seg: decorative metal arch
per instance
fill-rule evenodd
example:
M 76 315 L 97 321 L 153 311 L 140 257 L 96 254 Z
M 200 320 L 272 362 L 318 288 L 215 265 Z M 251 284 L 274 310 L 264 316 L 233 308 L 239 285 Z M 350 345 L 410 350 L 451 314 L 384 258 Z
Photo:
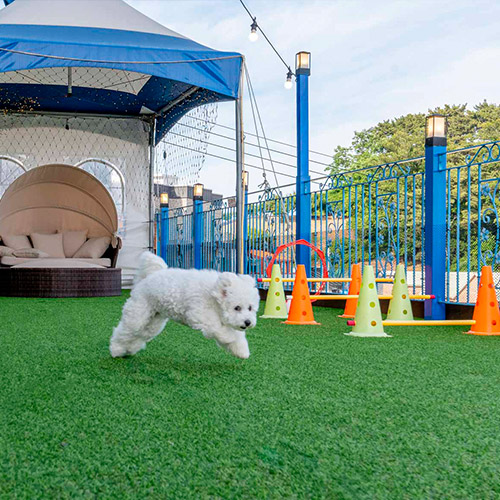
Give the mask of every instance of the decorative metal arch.
M 6 155 L 0 155 L 0 161 L 5 161 L 13 163 L 15 165 L 23 171 L 22 173 L 26 172 L 28 170 L 27 169 L 21 161 L 13 157 Z M 8 184 L 2 192 L 2 184 L 0 184 L 0 198 L 2 197 L 4 192 L 8 187 Z M 15 178 L 10 180 L 9 185 L 15 180 Z M 16 178 L 19 177 L 18 175 Z

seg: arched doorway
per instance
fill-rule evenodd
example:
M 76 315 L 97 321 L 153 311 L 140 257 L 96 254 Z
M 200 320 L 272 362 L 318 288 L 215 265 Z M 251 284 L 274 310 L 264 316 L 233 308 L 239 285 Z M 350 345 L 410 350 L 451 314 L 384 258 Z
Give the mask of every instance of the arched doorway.
M 123 237 L 126 229 L 125 224 L 125 182 L 124 177 L 118 167 L 106 160 L 95 158 L 88 158 L 74 165 L 86 171 L 98 179 L 109 191 L 115 203 L 118 215 L 118 234 Z

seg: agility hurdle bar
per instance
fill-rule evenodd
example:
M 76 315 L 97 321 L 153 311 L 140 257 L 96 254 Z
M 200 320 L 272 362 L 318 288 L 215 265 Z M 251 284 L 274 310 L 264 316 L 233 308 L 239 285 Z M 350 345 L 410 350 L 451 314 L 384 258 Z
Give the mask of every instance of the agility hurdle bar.
M 323 282 L 344 283 L 348 283 L 352 281 L 351 278 L 307 278 L 307 282 Z M 374 281 L 381 283 L 392 283 L 394 279 L 388 278 L 379 278 Z M 267 283 L 271 281 L 271 278 L 257 278 L 257 282 L 262 283 Z M 293 278 L 282 278 L 281 282 L 292 283 L 296 280 Z
M 409 321 L 401 320 L 383 320 L 382 322 L 383 326 L 471 326 L 476 324 L 475 320 L 412 320 L 414 321 L 408 320 Z M 355 320 L 348 320 L 347 323 L 348 326 L 355 326 Z
M 311 300 L 333 300 L 354 299 L 358 299 L 360 295 L 344 295 L 341 294 L 337 295 L 311 295 Z M 436 295 L 411 295 L 408 297 L 412 300 L 423 300 L 434 299 Z M 385 299 L 389 300 L 394 297 L 391 295 L 379 295 L 378 298 L 380 300 Z

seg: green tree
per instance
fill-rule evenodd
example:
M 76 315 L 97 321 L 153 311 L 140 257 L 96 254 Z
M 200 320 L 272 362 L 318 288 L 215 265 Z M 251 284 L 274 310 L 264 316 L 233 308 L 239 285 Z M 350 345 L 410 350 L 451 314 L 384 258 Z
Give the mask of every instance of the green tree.
M 418 113 L 403 116 L 381 122 L 373 127 L 355 133 L 351 145 L 347 147 L 338 146 L 335 150 L 330 170 L 333 174 L 424 155 L 423 151 L 425 132 L 425 113 Z M 500 106 L 484 101 L 468 109 L 466 104 L 460 105 L 447 105 L 430 110 L 427 114 L 436 113 L 444 114 L 448 119 L 448 149 L 452 150 L 500 139 Z M 454 158 L 451 163 L 456 164 Z

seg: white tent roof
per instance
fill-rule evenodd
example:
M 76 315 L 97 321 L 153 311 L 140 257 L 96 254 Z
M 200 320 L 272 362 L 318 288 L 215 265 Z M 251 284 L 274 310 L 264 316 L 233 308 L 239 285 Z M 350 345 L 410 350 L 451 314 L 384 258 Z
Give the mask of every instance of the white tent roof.
M 102 28 L 132 31 L 184 38 L 183 36 L 169 29 L 149 18 L 121 0 L 16 0 L 7 8 L 0 10 L 0 24 L 36 25 L 41 26 L 61 26 Z
M 122 0 L 16 0 L 0 12 L 0 109 L 10 111 L 68 112 L 84 114 L 117 115 L 141 117 L 145 114 L 156 114 L 156 143 L 180 117 L 194 107 L 207 103 L 237 99 L 239 92 L 242 56 L 238 53 L 213 50 L 178 34 L 140 13 Z M 170 6 L 169 2 L 164 2 L 166 9 Z

